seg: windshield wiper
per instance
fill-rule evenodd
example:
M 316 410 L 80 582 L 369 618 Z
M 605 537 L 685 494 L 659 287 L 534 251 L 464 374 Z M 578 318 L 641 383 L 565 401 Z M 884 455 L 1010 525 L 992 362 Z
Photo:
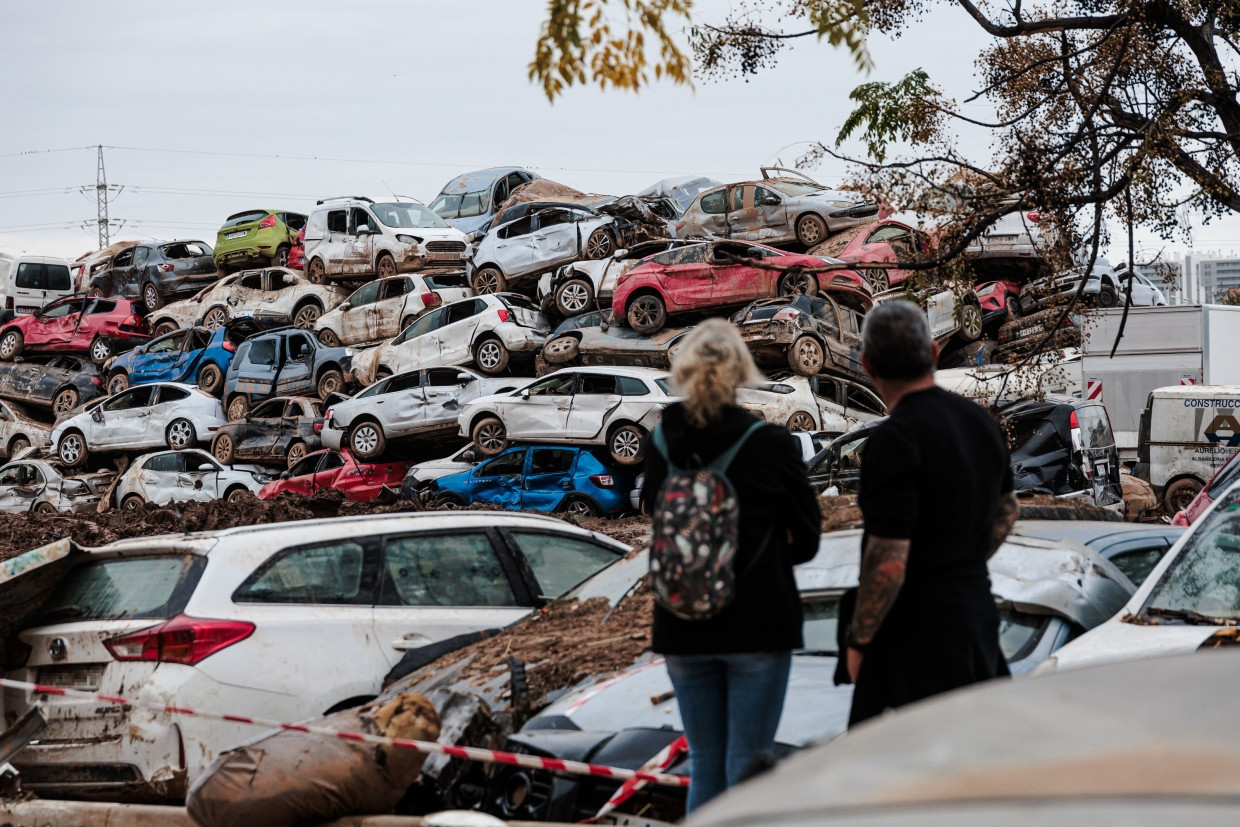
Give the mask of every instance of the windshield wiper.
M 1183 609 L 1176 609 L 1161 607 L 1151 607 L 1146 609 L 1143 615 L 1148 616 L 1179 620 L 1190 625 L 1232 626 L 1237 624 L 1237 620 L 1233 618 L 1223 618 L 1206 615 L 1193 610 Z

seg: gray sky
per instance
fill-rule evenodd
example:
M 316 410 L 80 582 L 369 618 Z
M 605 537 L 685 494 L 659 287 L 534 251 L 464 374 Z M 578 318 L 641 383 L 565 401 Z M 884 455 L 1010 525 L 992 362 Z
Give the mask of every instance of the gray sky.
M 74 257 L 97 246 L 94 225 L 96 156 L 87 145 L 104 144 L 108 183 L 125 189 L 111 201 L 111 218 L 127 222 L 112 238 L 200 238 L 211 243 L 226 215 L 264 206 L 308 212 L 316 198 L 340 194 L 380 196 L 393 192 L 429 201 L 455 174 L 485 166 L 518 164 L 586 192 L 631 193 L 668 174 L 705 173 L 727 181 L 757 176 L 757 166 L 780 158 L 790 163 L 805 149 L 796 142 L 832 138 L 850 108 L 847 93 L 861 81 L 895 79 L 921 65 L 951 94 L 963 98 L 973 86 L 972 63 L 985 40 L 961 12 L 936 12 L 899 41 L 871 40 L 877 70 L 869 77 L 858 74 L 846 53 L 806 41 L 757 78 L 679 88 L 664 83 L 634 94 L 577 87 L 550 105 L 526 75 L 546 3 L 542 0 L 377 0 L 369 2 L 113 2 L 63 1 L 5 6 L 6 48 L 0 51 L 0 113 L 0 249 Z M 1240 223 L 1232 219 L 1197 231 L 1197 248 L 1240 247 Z M 718 21 L 728 9 L 723 0 L 698 0 L 698 14 Z M 829 161 L 815 172 L 822 181 L 838 180 L 844 169 Z M 986 117 L 982 105 L 967 114 Z

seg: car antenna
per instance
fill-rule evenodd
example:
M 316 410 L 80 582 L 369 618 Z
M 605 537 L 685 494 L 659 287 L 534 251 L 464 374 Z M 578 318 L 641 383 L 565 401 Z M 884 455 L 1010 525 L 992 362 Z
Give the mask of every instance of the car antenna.
M 395 200 L 399 201 L 399 196 L 395 192 L 385 180 L 381 179 L 381 182 L 385 188 L 387 188 L 392 195 Z

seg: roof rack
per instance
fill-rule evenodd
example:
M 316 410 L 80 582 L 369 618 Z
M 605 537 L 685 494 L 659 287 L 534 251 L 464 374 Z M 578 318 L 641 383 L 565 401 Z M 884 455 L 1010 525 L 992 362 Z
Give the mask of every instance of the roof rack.
M 321 205 L 327 202 L 341 200 L 353 200 L 364 201 L 371 204 L 375 203 L 373 199 L 363 196 L 335 196 L 318 200 L 315 205 Z

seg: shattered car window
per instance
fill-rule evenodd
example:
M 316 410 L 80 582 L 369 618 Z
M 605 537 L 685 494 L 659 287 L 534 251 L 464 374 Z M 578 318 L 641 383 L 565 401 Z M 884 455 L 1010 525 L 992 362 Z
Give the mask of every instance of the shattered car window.
M 212 248 L 202 242 L 192 241 L 190 242 L 180 242 L 166 245 L 161 248 L 161 252 L 166 259 L 178 259 L 207 256 L 212 255 Z
M 69 574 L 45 604 L 36 625 L 56 622 L 170 617 L 183 609 L 206 563 L 206 559 L 198 554 L 154 557 L 115 559 L 82 565 Z
M 541 596 L 547 598 L 558 597 L 607 566 L 619 559 L 622 555 L 589 542 L 570 537 L 526 531 L 512 531 L 511 535 L 524 554 L 539 584 Z
M 390 539 L 385 542 L 384 555 L 385 560 L 382 604 L 412 606 L 480 606 L 501 607 L 518 605 L 489 538 L 481 533 L 460 534 L 435 536 L 420 535 Z
M 419 204 L 393 203 L 377 203 L 370 206 L 371 211 L 377 219 L 385 225 L 392 228 L 444 228 L 449 225 L 435 212 Z
M 1240 620 L 1240 490 L 1225 498 L 1194 532 L 1179 555 L 1172 563 L 1151 595 L 1143 614 L 1193 613 L 1223 620 Z

